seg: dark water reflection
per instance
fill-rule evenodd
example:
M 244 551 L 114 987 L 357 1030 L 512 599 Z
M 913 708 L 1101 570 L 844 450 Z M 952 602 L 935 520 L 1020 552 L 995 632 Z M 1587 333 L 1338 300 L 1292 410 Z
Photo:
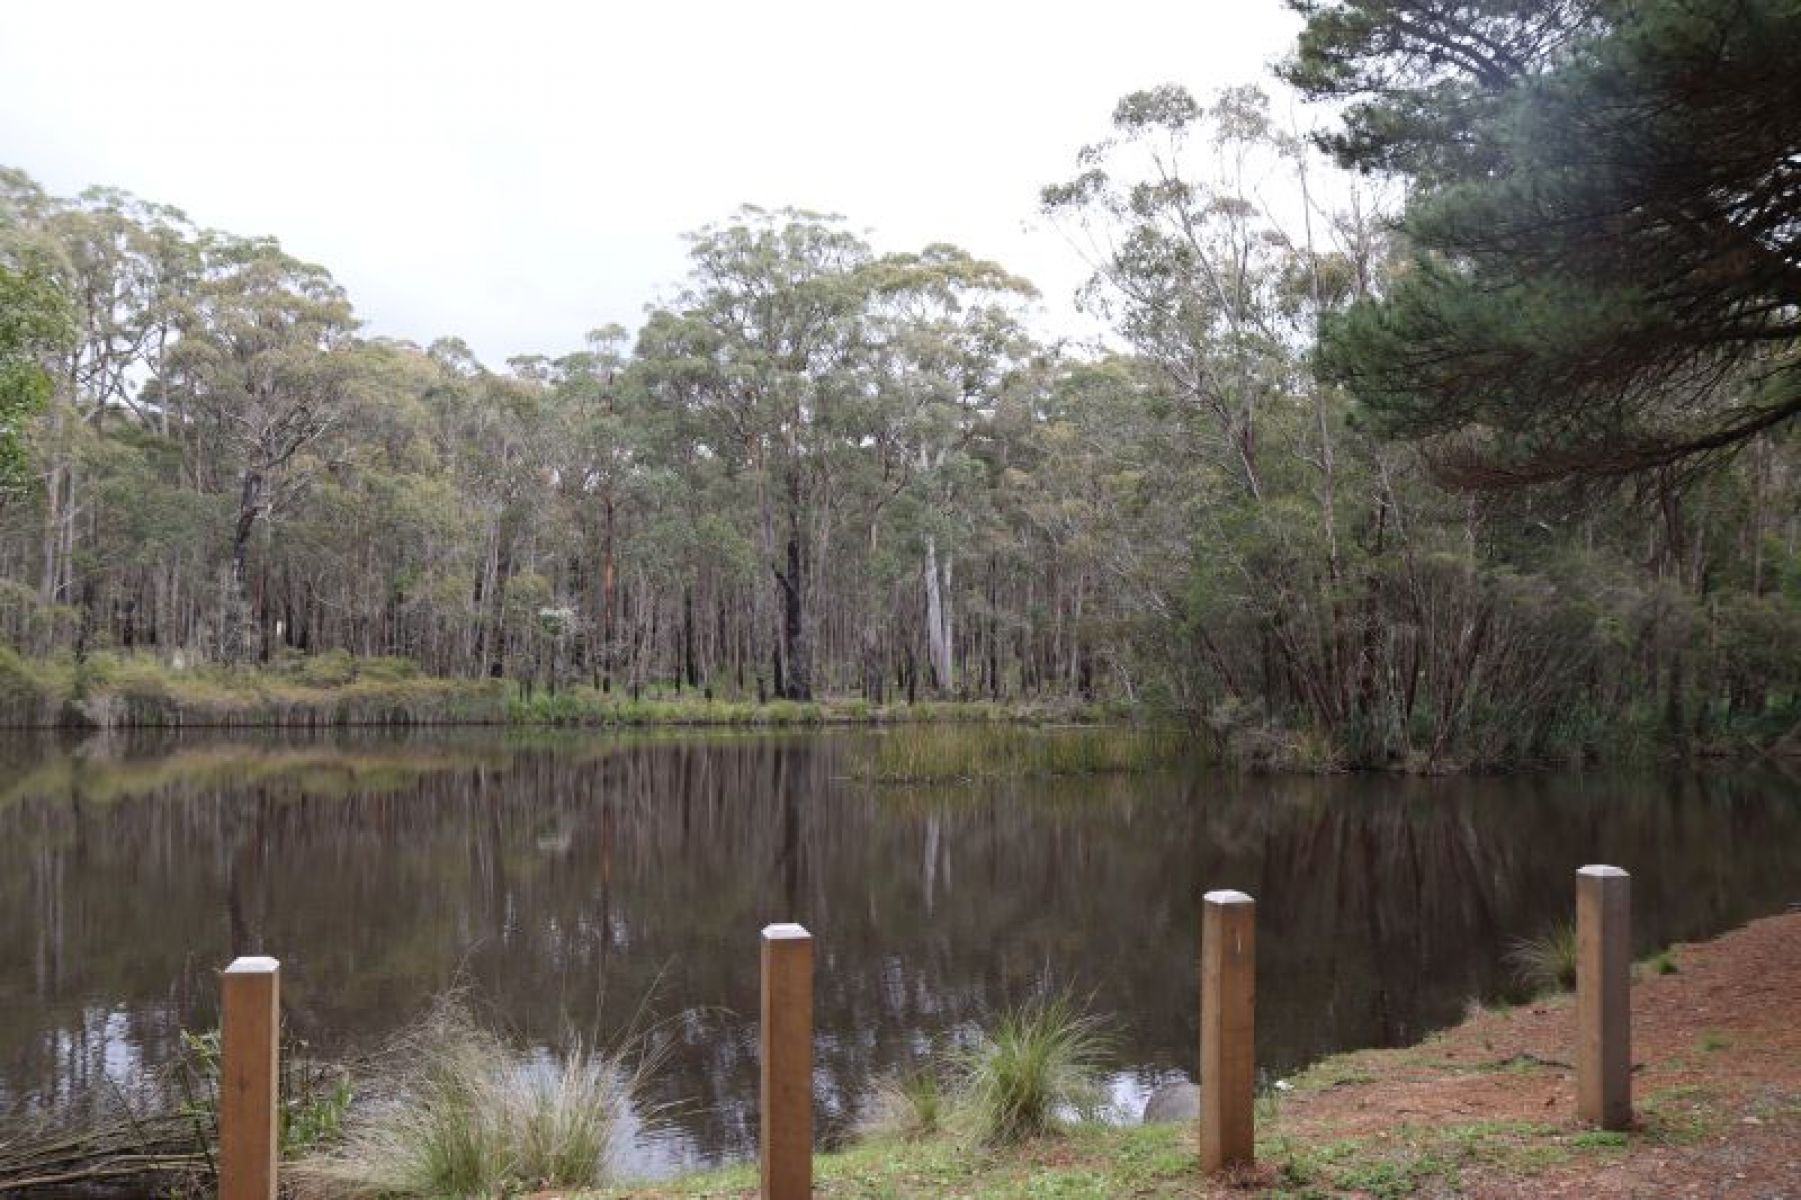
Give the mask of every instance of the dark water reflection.
M 877 790 L 845 779 L 860 734 L 785 738 L 529 736 L 463 731 L 404 736 L 120 738 L 74 745 L 21 737 L 0 742 L 0 1115 L 57 1106 L 108 1074 L 122 1079 L 175 1053 L 181 1030 L 215 1023 L 216 970 L 237 952 L 281 957 L 292 1030 L 330 1053 L 371 1047 L 459 979 L 525 1043 L 555 1043 L 571 1030 L 612 1035 L 644 1011 L 675 1039 L 655 1098 L 682 1106 L 658 1155 L 702 1161 L 748 1153 L 754 1133 L 757 930 L 768 921 L 799 919 L 818 937 L 817 1090 L 827 1137 L 855 1121 L 873 1075 L 910 1061 L 934 1038 L 1050 980 L 1072 985 L 1121 1021 L 1120 1092 L 1193 1068 L 1199 894 L 1209 887 L 1240 887 L 1259 898 L 1259 1067 L 1279 1075 L 1338 1048 L 1408 1043 L 1506 988 L 1505 943 L 1569 915 L 1575 866 L 1605 860 L 1634 871 L 1637 950 L 1707 935 L 1801 898 L 1801 788 L 1777 772 L 1707 770 L 1463 780 L 1249 779 L 1208 772 L 992 786 Z

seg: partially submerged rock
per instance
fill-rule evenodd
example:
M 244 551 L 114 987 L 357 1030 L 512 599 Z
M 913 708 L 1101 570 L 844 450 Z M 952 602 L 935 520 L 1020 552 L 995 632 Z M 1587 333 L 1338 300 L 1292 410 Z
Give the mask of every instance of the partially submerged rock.
M 1163 1084 L 1156 1088 L 1147 1099 L 1142 1119 L 1144 1123 L 1173 1123 L 1198 1120 L 1200 1108 L 1199 1085 L 1183 1080 Z

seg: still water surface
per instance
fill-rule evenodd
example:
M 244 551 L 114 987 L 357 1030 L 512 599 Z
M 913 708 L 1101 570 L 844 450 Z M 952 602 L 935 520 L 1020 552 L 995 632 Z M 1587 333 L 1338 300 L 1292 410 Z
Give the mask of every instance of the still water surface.
M 825 1141 L 853 1126 L 868 1103 L 872 1080 L 1046 983 L 1073 988 L 1120 1024 L 1115 1096 L 1130 1107 L 1155 1083 L 1193 1069 L 1199 895 L 1208 888 L 1237 887 L 1259 898 L 1258 1068 L 1275 1078 L 1336 1049 L 1409 1043 L 1508 988 L 1507 943 L 1570 916 L 1574 867 L 1605 860 L 1633 871 L 1636 952 L 1708 935 L 1801 899 L 1801 787 L 1785 773 L 1718 768 L 1446 780 L 1246 778 L 1202 769 L 1075 780 L 878 788 L 849 778 L 871 734 L 622 736 L 458 730 L 408 734 L 116 736 L 79 742 L 20 736 L 0 739 L 0 1120 L 65 1104 L 110 1076 L 126 1079 L 175 1055 L 181 1031 L 216 1023 L 216 971 L 236 953 L 267 952 L 283 960 L 286 1018 L 293 1032 L 327 1055 L 372 1049 L 458 983 L 525 1046 L 653 1024 L 673 1043 L 652 1091 L 673 1113 L 636 1151 L 639 1170 L 741 1157 L 755 1146 L 757 931 L 771 921 L 800 920 L 817 936 L 816 1088 Z

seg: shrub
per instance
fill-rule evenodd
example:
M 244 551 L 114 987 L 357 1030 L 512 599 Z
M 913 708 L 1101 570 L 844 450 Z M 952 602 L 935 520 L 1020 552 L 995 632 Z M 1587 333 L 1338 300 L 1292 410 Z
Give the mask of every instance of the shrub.
M 30 726 L 53 723 L 57 715 L 57 690 L 41 669 L 26 661 L 9 647 L 0 644 L 0 722 L 7 725 Z

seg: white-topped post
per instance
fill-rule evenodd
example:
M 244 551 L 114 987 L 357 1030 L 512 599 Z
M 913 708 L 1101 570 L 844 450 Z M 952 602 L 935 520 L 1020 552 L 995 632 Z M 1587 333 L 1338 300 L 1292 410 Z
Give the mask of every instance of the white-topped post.
M 222 1032 L 218 1105 L 219 1139 L 219 1194 L 222 1200 L 274 1200 L 277 1193 L 278 1146 L 277 1139 L 279 1004 L 279 962 L 267 957 L 239 957 L 222 974 Z
M 1253 899 L 1240 891 L 1210 891 L 1203 896 L 1200 1063 L 1200 1158 L 1203 1171 L 1210 1172 L 1254 1162 L 1254 1076 L 1255 906 Z
M 1577 1106 L 1579 1119 L 1608 1130 L 1623 1130 L 1631 1125 L 1630 970 L 1630 876 L 1625 870 L 1609 865 L 1586 865 L 1577 871 Z
M 761 1134 L 760 1155 L 762 1200 L 806 1200 L 811 1194 L 812 1110 L 812 1002 L 813 948 L 811 934 L 799 924 L 771 924 L 761 934 Z

